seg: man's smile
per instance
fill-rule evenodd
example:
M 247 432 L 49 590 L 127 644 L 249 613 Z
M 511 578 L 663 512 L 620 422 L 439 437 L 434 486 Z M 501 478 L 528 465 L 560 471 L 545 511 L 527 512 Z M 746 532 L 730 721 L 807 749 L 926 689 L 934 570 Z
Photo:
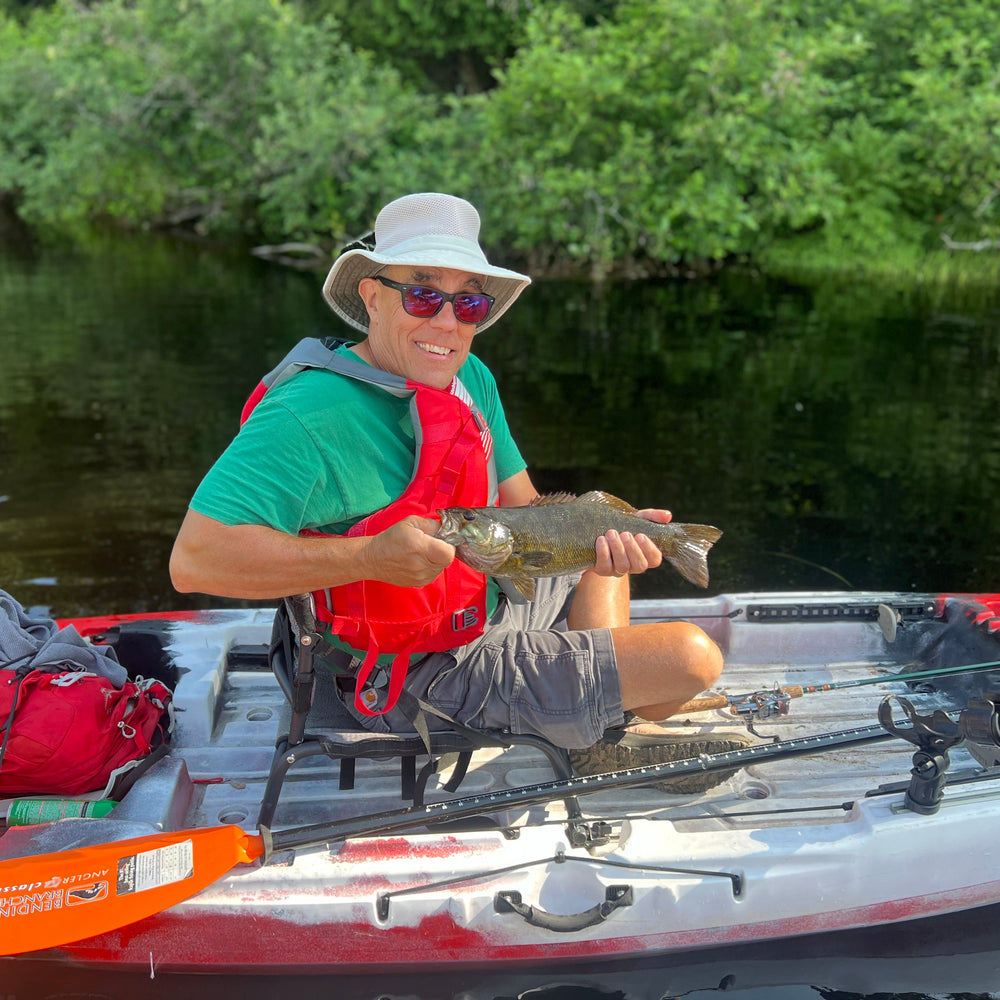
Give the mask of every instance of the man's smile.
M 417 346 L 422 350 L 436 355 L 445 356 L 454 353 L 452 349 L 438 345 L 418 341 Z

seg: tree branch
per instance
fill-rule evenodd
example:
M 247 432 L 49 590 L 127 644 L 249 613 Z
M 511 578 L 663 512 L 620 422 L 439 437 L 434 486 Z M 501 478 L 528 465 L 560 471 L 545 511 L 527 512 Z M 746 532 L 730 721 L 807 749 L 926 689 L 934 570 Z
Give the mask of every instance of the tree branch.
M 996 239 L 987 239 L 971 242 L 961 242 L 953 240 L 949 235 L 941 233 L 941 238 L 947 248 L 951 250 L 959 250 L 979 252 L 990 249 L 1000 249 L 1000 240 Z

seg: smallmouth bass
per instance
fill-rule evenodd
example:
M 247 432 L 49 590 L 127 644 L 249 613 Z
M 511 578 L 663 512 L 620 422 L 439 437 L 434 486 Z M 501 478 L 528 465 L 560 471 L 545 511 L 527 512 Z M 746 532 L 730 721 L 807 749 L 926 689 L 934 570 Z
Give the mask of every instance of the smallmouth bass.
M 684 578 L 702 588 L 708 585 L 707 552 L 723 532 L 714 526 L 655 522 L 635 517 L 636 509 L 624 501 L 598 490 L 580 496 L 564 493 L 542 496 L 524 507 L 450 508 L 438 511 L 442 524 L 434 536 L 457 547 L 456 557 L 473 568 L 494 577 L 509 578 L 518 591 L 529 600 L 534 598 L 535 578 L 559 576 L 579 572 L 595 565 L 595 540 L 610 529 L 648 536 Z

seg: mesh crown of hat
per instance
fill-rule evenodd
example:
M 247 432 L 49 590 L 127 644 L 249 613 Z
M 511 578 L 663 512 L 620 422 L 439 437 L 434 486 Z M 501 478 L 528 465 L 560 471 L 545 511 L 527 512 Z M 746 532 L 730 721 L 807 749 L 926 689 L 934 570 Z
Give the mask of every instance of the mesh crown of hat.
M 473 206 L 461 199 L 440 195 L 407 197 L 389 205 L 377 218 L 375 227 L 376 251 L 384 250 L 417 237 L 429 235 L 453 236 L 477 243 L 480 226 L 479 215 Z

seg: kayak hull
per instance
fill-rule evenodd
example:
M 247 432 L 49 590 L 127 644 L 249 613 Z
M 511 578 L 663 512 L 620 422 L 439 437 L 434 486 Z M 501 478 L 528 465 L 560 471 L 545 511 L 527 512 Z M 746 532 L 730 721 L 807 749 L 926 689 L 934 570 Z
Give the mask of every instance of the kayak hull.
M 993 832 L 1000 821 L 1000 783 L 961 747 L 955 747 L 940 809 L 924 816 L 905 805 L 915 747 L 899 739 L 747 766 L 719 786 L 698 794 L 669 795 L 647 786 L 582 795 L 586 823 L 605 832 L 589 848 L 576 846 L 568 833 L 563 799 L 493 809 L 490 823 L 365 836 L 235 864 L 210 885 L 137 922 L 88 938 L 82 915 L 79 940 L 24 957 L 100 967 L 161 971 L 378 974 L 610 962 L 908 922 L 1000 903 L 1000 857 Z M 806 682 L 847 685 L 794 700 L 785 714 L 752 720 L 762 743 L 870 725 L 884 696 L 909 697 L 920 712 L 948 711 L 953 719 L 992 676 L 917 689 L 890 679 L 894 673 L 1000 660 L 1000 598 L 994 595 L 758 594 L 634 603 L 635 621 L 685 618 L 702 624 L 724 651 L 727 667 L 716 691 L 728 694 Z M 109 817 L 10 830 L 0 838 L 1 858 L 107 841 L 233 823 L 251 834 L 282 717 L 282 695 L 252 652 L 267 643 L 271 610 L 180 616 L 158 625 L 179 678 L 175 694 L 178 723 L 170 755 L 151 767 Z M 335 763 L 322 757 L 291 771 L 275 816 L 274 829 L 402 807 L 395 761 L 361 761 L 355 791 L 338 789 Z M 551 780 L 544 761 L 524 747 L 480 751 L 457 795 L 464 796 Z M 746 731 L 746 719 L 719 709 L 671 720 L 688 732 Z M 77 622 L 81 631 L 99 639 L 109 628 L 108 619 Z M 900 609 L 892 630 L 878 608 Z M 450 794 L 433 783 L 428 800 L 444 801 Z

